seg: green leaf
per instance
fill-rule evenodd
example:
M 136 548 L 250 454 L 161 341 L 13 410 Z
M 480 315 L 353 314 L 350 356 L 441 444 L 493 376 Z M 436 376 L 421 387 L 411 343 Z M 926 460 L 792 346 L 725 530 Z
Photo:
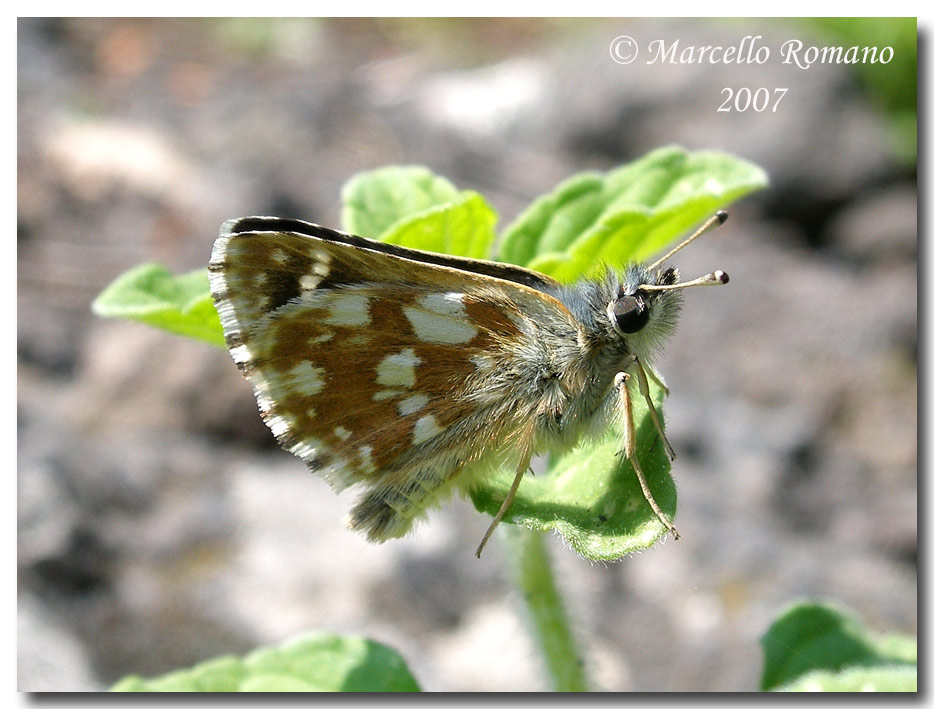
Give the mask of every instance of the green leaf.
M 790 683 L 774 690 L 785 692 L 917 692 L 917 668 L 906 666 L 867 667 L 852 668 L 838 672 L 820 671 L 809 672 Z
M 802 602 L 793 605 L 781 614 L 760 641 L 765 657 L 761 686 L 762 690 L 772 690 L 782 686 L 798 686 L 798 681 L 812 671 L 838 672 L 846 668 L 871 668 L 890 665 L 917 665 L 917 644 L 912 639 L 896 635 L 881 638 L 869 632 L 854 614 L 838 606 L 813 602 Z
M 506 230 L 500 244 L 499 259 L 545 273 L 565 282 L 597 273 L 607 266 L 620 266 L 630 261 L 646 258 L 725 205 L 767 184 L 766 174 L 757 166 L 724 153 L 708 152 L 690 153 L 679 147 L 667 147 L 655 151 L 636 161 L 605 174 L 591 173 L 580 174 L 560 184 L 550 193 L 536 200 Z
M 381 241 L 405 247 L 477 259 L 488 258 L 495 236 L 494 228 L 498 215 L 480 194 L 465 190 L 448 203 L 430 208 L 398 222 L 380 237 Z
M 503 521 L 541 531 L 556 530 L 579 555 L 595 561 L 612 561 L 650 546 L 667 532 L 645 499 L 630 462 L 616 455 L 622 440 L 620 431 L 612 430 L 602 440 L 586 442 L 555 460 L 546 474 L 533 476 L 526 474 Z M 638 395 L 633 397 L 633 415 L 638 424 L 636 432 L 636 451 L 654 498 L 670 520 L 674 518 L 677 503 L 675 485 L 669 473 L 670 463 L 643 399 Z M 478 484 L 470 495 L 477 510 L 492 515 L 496 514 L 513 480 L 515 471 L 504 470 Z M 661 417 L 662 391 L 652 385 L 652 398 Z
M 277 648 L 260 649 L 243 658 L 224 656 L 153 679 L 145 679 L 138 676 L 126 677 L 115 684 L 110 691 L 131 692 L 291 692 L 325 691 L 330 692 L 411 692 L 420 691 L 417 683 L 401 657 L 392 648 L 362 637 L 319 633 L 299 637 Z
M 203 269 L 176 276 L 159 264 L 150 263 L 142 265 L 125 272 L 106 288 L 93 302 L 92 309 L 98 316 L 131 319 L 221 347 L 226 347 L 221 325 L 210 295 L 207 270 Z
M 368 238 L 378 238 L 395 226 L 398 222 L 435 207 L 444 205 L 456 199 L 460 193 L 449 181 L 420 166 L 392 166 L 358 174 L 349 180 L 342 189 L 342 224 L 347 231 Z

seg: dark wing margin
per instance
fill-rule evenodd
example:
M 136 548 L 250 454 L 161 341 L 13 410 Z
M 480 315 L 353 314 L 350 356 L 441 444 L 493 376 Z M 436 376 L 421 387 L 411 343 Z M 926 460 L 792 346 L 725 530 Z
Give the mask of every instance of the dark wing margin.
M 252 232 L 291 232 L 349 245 L 360 248 L 388 254 L 413 261 L 436 265 L 487 276 L 521 284 L 537 290 L 550 290 L 560 285 L 557 281 L 543 274 L 511 264 L 453 256 L 402 247 L 373 240 L 332 229 L 298 219 L 253 216 L 228 221 L 222 226 L 221 234 L 240 234 Z

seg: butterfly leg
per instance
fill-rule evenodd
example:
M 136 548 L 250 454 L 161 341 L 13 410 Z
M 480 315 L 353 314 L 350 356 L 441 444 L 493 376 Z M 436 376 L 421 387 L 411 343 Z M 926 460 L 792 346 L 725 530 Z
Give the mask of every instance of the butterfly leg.
M 619 453 L 624 454 L 631 462 L 644 496 L 657 517 L 672 534 L 675 539 L 679 539 L 680 535 L 674 526 L 655 501 L 649 488 L 643 471 L 636 455 L 635 444 L 635 430 L 631 400 L 627 385 L 630 375 L 624 372 L 619 372 L 613 382 L 618 394 L 617 399 L 618 410 L 623 422 L 624 444 L 623 448 Z
M 640 394 L 643 396 L 647 404 L 650 415 L 667 453 L 669 460 L 674 461 L 676 457 L 675 453 L 669 442 L 661 424 L 659 417 L 649 393 L 649 388 L 645 370 L 637 357 L 634 361 Z M 667 387 L 658 380 L 656 375 L 649 368 L 649 370 L 656 382 L 660 384 L 667 394 L 668 392 Z
M 494 530 L 498 525 L 508 510 L 517 492 L 520 483 L 525 473 L 529 468 L 531 456 L 531 449 L 528 449 L 522 458 L 518 466 L 516 475 L 510 488 L 500 508 L 483 537 L 475 553 L 476 557 L 480 558 L 482 551 L 489 540 Z
M 646 366 L 645 369 L 648 375 L 663 391 L 666 397 L 671 393 L 667 385 L 659 373 L 654 370 L 651 366 Z

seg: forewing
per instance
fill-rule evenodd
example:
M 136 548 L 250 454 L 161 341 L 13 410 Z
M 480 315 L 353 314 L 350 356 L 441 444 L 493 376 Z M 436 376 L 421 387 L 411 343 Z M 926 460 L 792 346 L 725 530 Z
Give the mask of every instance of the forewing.
M 553 288 L 559 285 L 555 280 L 543 274 L 511 264 L 477 259 L 473 259 L 413 249 L 368 239 L 301 220 L 270 217 L 247 217 L 226 222 L 221 228 L 221 240 L 228 236 L 252 234 L 267 236 L 278 234 L 304 237 L 350 247 L 354 249 L 386 254 L 412 262 L 444 267 L 458 271 L 505 280 L 539 290 Z M 341 277 L 350 278 L 352 274 L 341 274 Z
M 533 331 L 536 317 L 571 317 L 555 299 L 521 284 L 363 248 L 346 243 L 293 233 L 227 232 L 218 239 L 211 262 L 211 285 L 231 354 L 253 386 L 264 419 L 284 448 L 300 456 L 338 489 L 357 483 L 372 485 L 399 469 L 395 462 L 420 450 L 437 458 L 440 440 L 451 440 L 447 448 L 463 449 L 467 442 L 462 435 L 454 436 L 458 424 L 470 418 L 476 406 L 469 394 L 478 384 L 477 363 L 481 358 L 487 368 L 497 357 L 508 358 L 514 345 Z M 505 430 L 509 422 L 491 422 L 490 430 Z M 463 459 L 454 455 L 445 457 L 453 467 Z M 490 442 L 476 439 L 477 447 Z

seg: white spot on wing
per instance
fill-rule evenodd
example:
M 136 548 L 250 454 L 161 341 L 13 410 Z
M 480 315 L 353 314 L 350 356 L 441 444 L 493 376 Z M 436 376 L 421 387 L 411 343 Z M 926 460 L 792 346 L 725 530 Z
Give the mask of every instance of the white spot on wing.
M 230 353 L 235 363 L 240 364 L 248 362 L 252 359 L 252 355 L 247 345 L 243 344 L 230 349 Z
M 321 448 L 321 442 L 314 439 L 308 439 L 297 442 L 288 449 L 291 453 L 305 460 L 309 460 L 315 456 L 317 451 Z
M 478 330 L 466 317 L 466 310 L 463 316 L 454 316 L 435 312 L 431 310 L 411 306 L 404 308 L 405 314 L 419 338 L 423 341 L 447 344 L 462 344 L 467 342 L 477 335 Z M 463 307 L 461 303 L 449 301 L 451 307 Z M 436 306 L 439 301 L 432 301 Z
M 285 264 L 289 259 L 289 255 L 283 249 L 279 248 L 275 248 L 271 253 L 271 258 L 275 261 L 280 264 Z
M 414 394 L 399 402 L 397 406 L 400 415 L 405 416 L 410 415 L 419 411 L 426 406 L 430 399 L 424 394 Z
M 291 380 L 291 385 L 300 393 L 306 396 L 313 396 L 320 392 L 324 387 L 324 369 L 314 366 L 310 361 L 306 360 L 289 370 L 288 375 Z
M 354 293 L 340 293 L 335 295 L 331 303 L 327 320 L 328 323 L 341 326 L 356 327 L 367 325 L 370 321 L 368 307 L 368 297 L 363 295 Z
M 417 445 L 428 440 L 444 430 L 442 427 L 438 425 L 437 421 L 433 415 L 429 414 L 418 419 L 415 424 L 413 434 L 413 445 Z
M 342 426 L 338 426 L 334 428 L 334 433 L 336 437 L 343 441 L 348 439 L 351 435 L 350 431 Z
M 269 417 L 268 422 L 269 427 L 274 435 L 279 438 L 290 430 L 291 424 L 284 418 L 278 415 L 273 415 Z
M 421 363 L 421 359 L 416 356 L 412 348 L 406 348 L 399 353 L 386 356 L 377 367 L 377 382 L 386 387 L 412 387 L 415 383 L 415 367 Z
M 256 396 L 259 410 L 263 413 L 266 413 L 270 411 L 274 408 L 274 402 L 267 396 L 263 392 L 258 385 L 256 388 Z
M 372 458 L 373 447 L 368 445 L 360 448 L 359 453 L 362 468 L 364 472 L 372 472 L 376 469 Z
M 315 275 L 307 274 L 300 277 L 299 282 L 299 286 L 304 290 L 312 290 L 318 287 L 321 280 L 321 275 Z
M 426 309 L 439 314 L 463 318 L 467 317 L 466 309 L 463 303 L 463 294 L 456 292 L 449 292 L 447 293 L 435 293 L 424 296 L 418 300 L 419 305 Z

